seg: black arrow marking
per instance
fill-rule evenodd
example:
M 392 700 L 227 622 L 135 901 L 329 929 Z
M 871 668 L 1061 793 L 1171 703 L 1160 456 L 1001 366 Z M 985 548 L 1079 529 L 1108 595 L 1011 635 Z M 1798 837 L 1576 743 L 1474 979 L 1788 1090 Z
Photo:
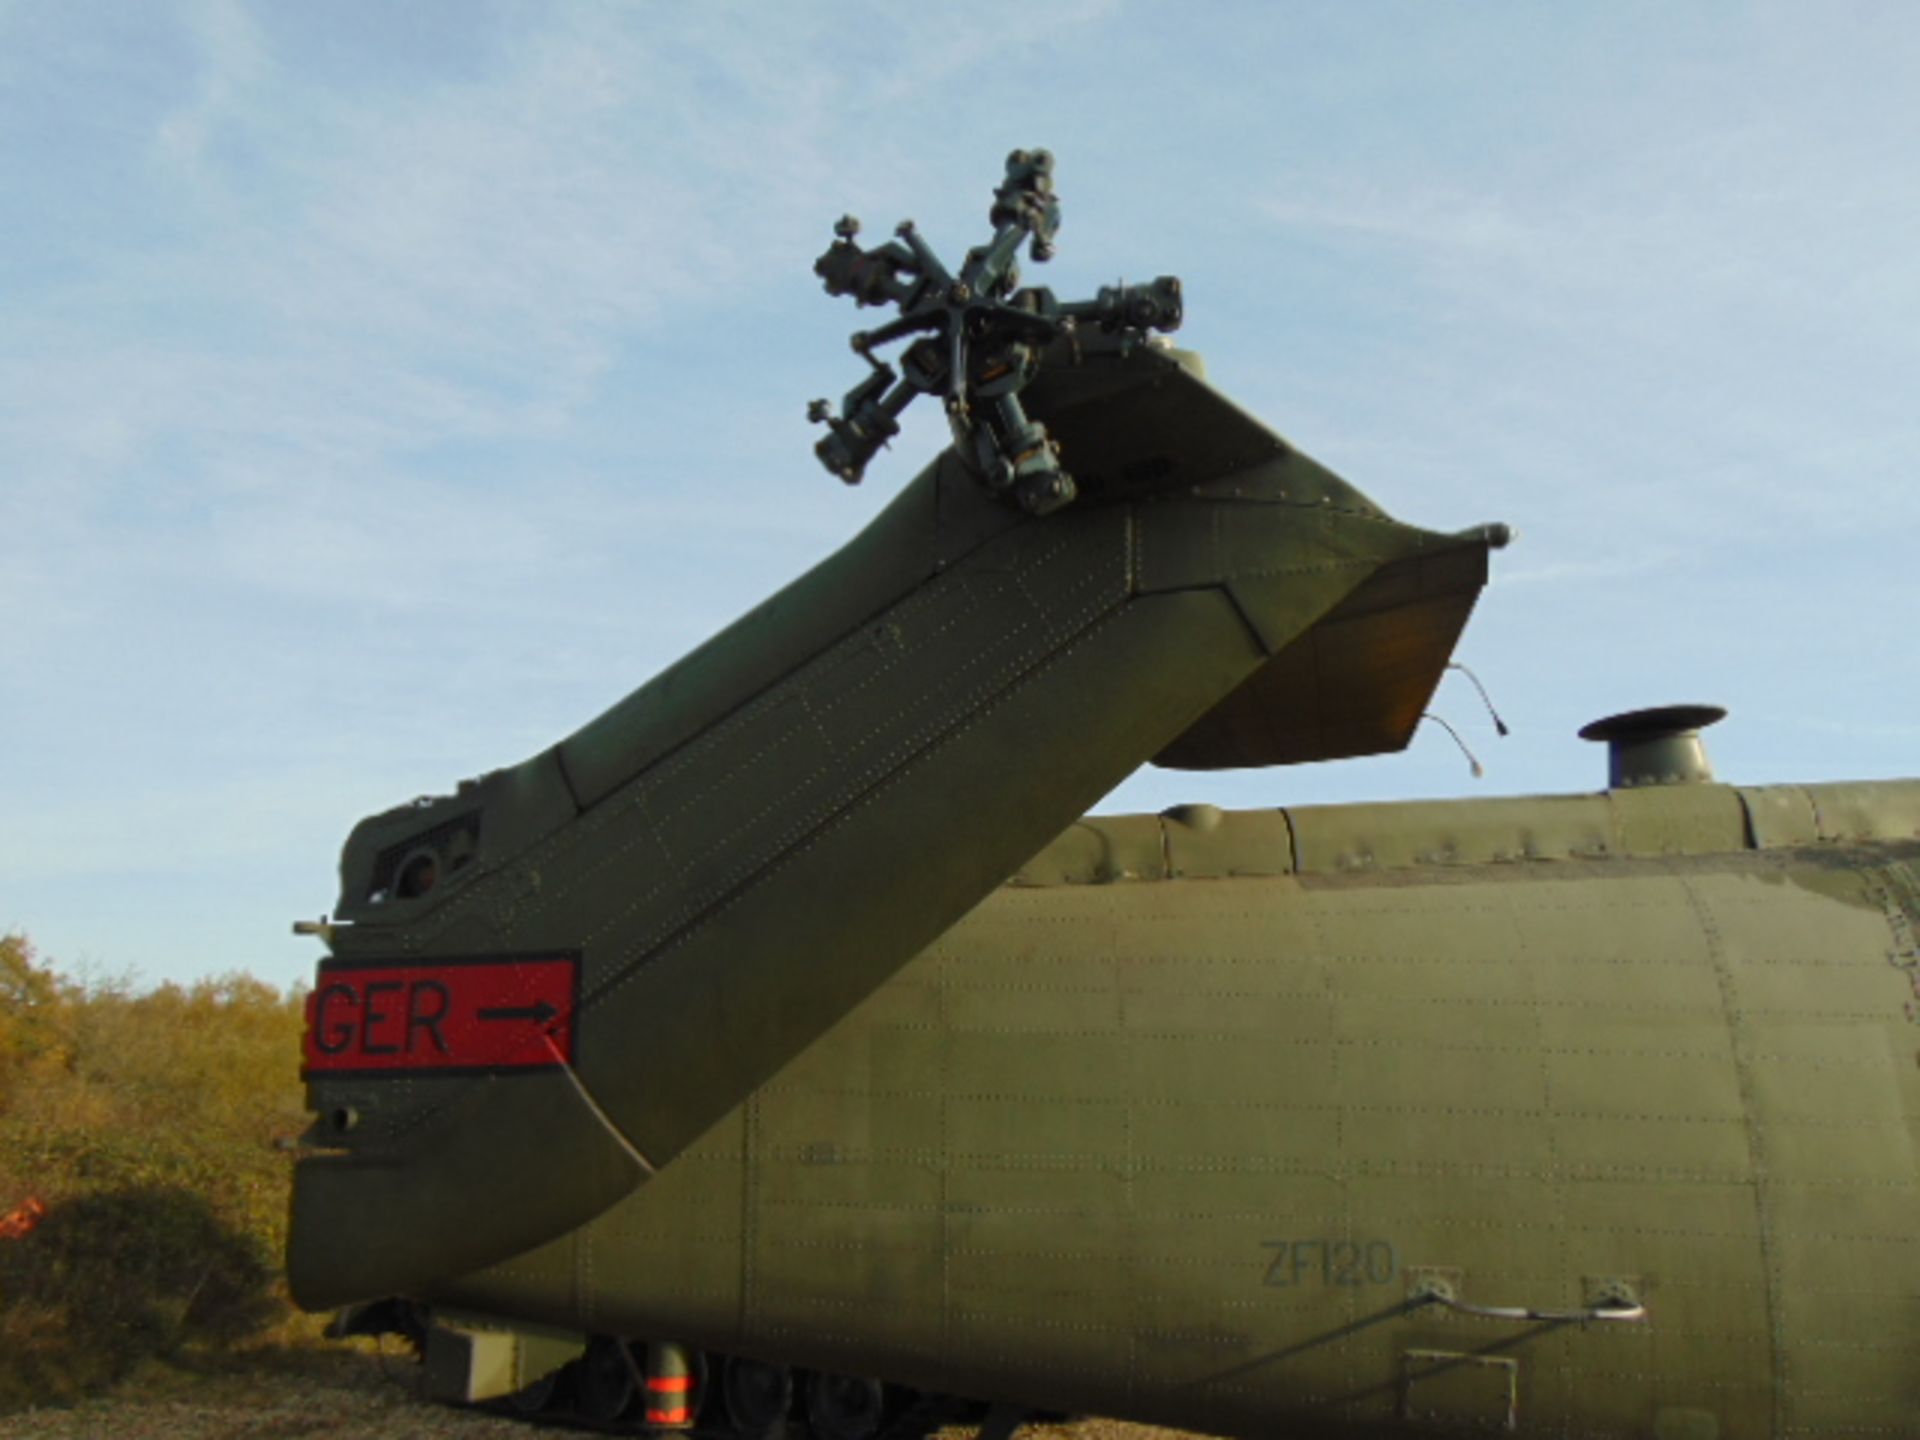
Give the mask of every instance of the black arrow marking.
M 482 1021 L 530 1020 L 543 1023 L 558 1015 L 559 1011 L 551 1002 L 543 1000 L 534 1005 L 515 1007 L 497 1007 L 478 1010 L 477 1018 Z

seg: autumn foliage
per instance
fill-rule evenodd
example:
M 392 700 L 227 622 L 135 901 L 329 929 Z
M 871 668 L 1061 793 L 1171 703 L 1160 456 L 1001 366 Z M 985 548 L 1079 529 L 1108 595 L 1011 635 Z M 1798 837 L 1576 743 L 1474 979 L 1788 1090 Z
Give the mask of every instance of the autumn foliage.
M 280 1323 L 287 1314 L 277 1270 L 284 1233 L 289 1161 L 282 1144 L 304 1124 L 298 1078 L 301 1000 L 244 975 L 141 991 L 121 981 L 73 981 L 41 963 L 24 936 L 0 936 L 0 1214 L 38 1209 L 24 1233 L 0 1240 L 0 1410 L 70 1397 L 110 1381 L 149 1356 L 178 1356 L 234 1344 Z

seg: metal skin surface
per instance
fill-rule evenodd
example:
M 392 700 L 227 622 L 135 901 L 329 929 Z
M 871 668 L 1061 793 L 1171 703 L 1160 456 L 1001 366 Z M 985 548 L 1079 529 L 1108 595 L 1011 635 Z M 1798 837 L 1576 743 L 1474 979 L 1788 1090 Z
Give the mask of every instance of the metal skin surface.
M 295 1172 L 287 1268 L 294 1295 L 309 1308 L 426 1289 L 569 1232 L 635 1191 L 837 1022 L 1125 775 L 1183 737 L 1271 663 L 1314 654 L 1319 623 L 1338 623 L 1365 664 L 1299 687 L 1302 723 L 1276 736 L 1238 723 L 1189 740 L 1192 755 L 1351 753 L 1351 717 L 1369 720 L 1365 749 L 1404 746 L 1482 580 L 1493 529 L 1451 537 L 1402 525 L 1225 401 L 1176 353 L 1125 338 L 1061 348 L 1024 395 L 1076 466 L 1077 500 L 1039 517 L 997 498 L 944 454 L 849 546 L 571 737 L 525 763 L 360 823 L 344 847 L 339 898 L 309 1017 L 307 1082 L 317 1120 Z
M 690 1147 L 665 1173 L 585 1226 L 493 1267 L 425 1287 L 434 1303 L 594 1332 L 657 1337 L 957 1392 L 1243 1435 L 1304 1435 L 1464 1427 L 1547 1435 L 1718 1437 L 1920 1435 L 1920 782 L 1848 786 L 1672 786 L 1563 797 L 1102 818 L 1076 824 Z M 1632 1323 L 1476 1316 L 1423 1300 L 1437 1284 L 1466 1305 L 1566 1312 L 1631 1301 L 1645 1316 Z

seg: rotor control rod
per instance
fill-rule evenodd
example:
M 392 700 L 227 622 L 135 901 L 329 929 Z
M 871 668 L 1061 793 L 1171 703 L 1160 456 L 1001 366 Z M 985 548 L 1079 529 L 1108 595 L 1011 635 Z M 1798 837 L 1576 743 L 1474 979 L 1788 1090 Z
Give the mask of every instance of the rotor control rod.
M 1045 287 L 1019 288 L 1017 257 L 1023 245 L 1036 264 L 1051 259 L 1061 214 L 1048 150 L 1014 150 L 988 216 L 995 232 L 987 244 L 970 250 L 957 274 L 947 268 L 909 220 L 897 226 L 894 239 L 868 250 L 858 245 L 859 221 L 847 215 L 835 225 L 835 240 L 813 266 L 829 295 L 851 297 L 860 307 L 892 305 L 898 317 L 852 336 L 852 348 L 873 366 L 870 374 L 846 393 L 837 411 L 824 398 L 809 405 L 808 418 L 829 428 L 814 450 L 824 466 L 849 484 L 859 483 L 870 460 L 899 432 L 899 417 L 918 394 L 938 395 L 944 403 L 957 453 L 986 487 L 1036 515 L 1069 504 L 1078 490 L 1044 424 L 1027 414 L 1018 393 L 1036 376 L 1044 347 L 1083 324 L 1123 337 L 1173 331 L 1184 317 L 1181 284 L 1176 277 L 1102 287 L 1093 300 L 1060 303 Z M 875 348 L 911 338 L 897 369 L 875 357 Z

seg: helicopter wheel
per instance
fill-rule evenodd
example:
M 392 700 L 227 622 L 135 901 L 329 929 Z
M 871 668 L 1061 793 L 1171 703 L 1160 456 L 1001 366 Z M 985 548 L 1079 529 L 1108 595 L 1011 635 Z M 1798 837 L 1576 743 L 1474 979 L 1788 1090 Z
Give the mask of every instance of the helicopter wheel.
M 793 1377 L 788 1369 L 737 1356 L 724 1359 L 720 1385 L 722 1409 L 733 1435 L 740 1440 L 781 1440 L 785 1432 L 785 1421 L 793 1399 Z
M 575 1366 L 575 1401 L 577 1410 L 588 1419 L 604 1424 L 615 1421 L 631 1408 L 637 1394 L 634 1376 L 635 1364 L 623 1341 L 613 1337 L 595 1337 Z
M 515 1412 L 526 1415 L 537 1414 L 553 1406 L 563 1372 L 566 1367 L 560 1367 L 536 1379 L 507 1397 L 508 1403 Z
M 886 1392 L 881 1382 L 875 1379 L 817 1372 L 812 1375 L 808 1389 L 807 1413 L 814 1440 L 871 1440 L 881 1432 L 886 1418 Z

